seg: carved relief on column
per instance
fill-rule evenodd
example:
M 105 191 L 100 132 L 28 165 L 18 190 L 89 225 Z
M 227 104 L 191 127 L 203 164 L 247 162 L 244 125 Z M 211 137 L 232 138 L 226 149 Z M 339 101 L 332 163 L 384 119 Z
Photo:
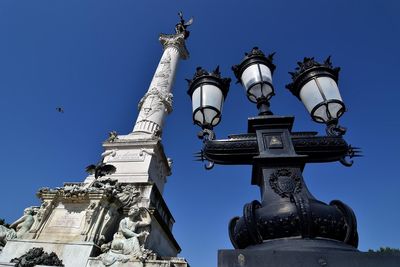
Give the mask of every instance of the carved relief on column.
M 162 126 L 164 117 L 172 111 L 172 104 L 173 96 L 171 92 L 171 89 L 174 78 L 174 74 L 178 59 L 178 54 L 168 49 L 163 55 L 159 64 L 148 91 L 143 97 L 138 104 L 139 114 L 134 130 L 135 131 L 141 131 L 151 133 L 156 136 L 161 136 Z
M 179 58 L 187 59 L 189 55 L 185 45 L 185 31 L 174 34 L 161 34 L 159 40 L 163 46 L 164 52 L 152 80 L 147 92 L 140 101 L 138 105 L 139 113 L 133 132 L 143 132 L 151 134 L 156 137 L 160 137 L 162 133 L 162 129 L 165 116 L 171 112 L 172 112 L 172 102 L 173 96 L 171 91 L 174 80 Z

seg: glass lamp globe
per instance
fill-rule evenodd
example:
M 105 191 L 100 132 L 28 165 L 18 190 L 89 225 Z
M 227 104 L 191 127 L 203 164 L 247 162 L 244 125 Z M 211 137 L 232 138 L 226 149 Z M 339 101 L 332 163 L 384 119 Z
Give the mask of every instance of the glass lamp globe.
M 340 94 L 337 82 L 340 68 L 333 68 L 329 56 L 322 64 L 315 61 L 314 58 L 304 58 L 303 62 L 298 62 L 299 67 L 296 68 L 296 72 L 290 72 L 294 81 L 286 86 L 293 94 L 301 100 L 311 116 L 313 120 L 319 123 L 324 123 L 328 124 L 333 123 L 337 123 L 337 120 L 342 116 L 346 109 Z
M 221 78 L 218 66 L 215 71 L 209 72 L 199 67 L 198 67 L 192 80 L 187 80 L 189 83 L 189 88 L 188 93 L 192 100 L 193 122 L 204 129 L 213 129 L 220 121 L 222 112 L 223 104 L 227 96 L 229 90 L 230 80 L 229 78 Z
M 245 53 L 245 57 L 239 65 L 234 65 L 232 68 L 237 79 L 243 86 L 246 92 L 246 94 L 249 100 L 254 103 L 258 103 L 262 99 L 269 100 L 274 94 L 274 89 L 272 83 L 272 75 L 276 67 L 272 62 L 274 53 L 266 57 L 262 51 L 257 48 L 259 47 L 254 47 L 249 53 Z

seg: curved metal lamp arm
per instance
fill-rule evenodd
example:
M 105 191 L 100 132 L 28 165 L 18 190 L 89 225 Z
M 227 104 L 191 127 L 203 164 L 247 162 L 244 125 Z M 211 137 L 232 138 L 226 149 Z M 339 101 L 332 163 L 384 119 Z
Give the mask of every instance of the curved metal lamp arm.
M 345 155 L 339 160 L 343 165 L 347 167 L 351 167 L 355 161 L 351 160 L 353 157 L 362 157 L 360 148 L 356 147 L 351 147 L 353 146 L 349 145 L 346 155 Z
M 329 136 L 333 136 L 340 137 L 344 135 L 346 133 L 347 129 L 348 128 L 343 127 L 338 124 L 338 120 L 336 119 L 329 121 L 326 124 L 326 134 Z
M 204 168 L 207 170 L 209 170 L 213 168 L 215 164 L 214 161 L 211 161 L 207 159 L 204 157 L 204 153 L 202 149 L 200 152 L 195 153 L 195 156 L 196 160 L 195 158 L 196 161 L 207 162 L 204 164 Z
M 204 128 L 203 127 L 202 131 L 200 131 L 197 135 L 199 139 L 203 140 L 203 142 L 206 142 L 208 140 L 215 140 L 216 136 L 212 129 Z
M 197 135 L 199 139 L 202 139 L 204 143 L 210 140 L 215 140 L 216 136 L 212 129 L 204 128 L 197 134 Z M 197 160 L 202 162 L 206 161 L 206 164 L 205 162 L 204 166 L 206 170 L 210 170 L 214 167 L 215 163 L 214 162 L 207 159 L 204 156 L 203 150 L 202 149 L 199 153 L 195 153 L 198 158 Z

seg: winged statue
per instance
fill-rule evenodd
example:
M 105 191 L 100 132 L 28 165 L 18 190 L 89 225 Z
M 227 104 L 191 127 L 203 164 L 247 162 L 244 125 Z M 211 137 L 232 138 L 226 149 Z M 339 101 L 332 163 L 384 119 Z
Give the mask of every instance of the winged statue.
M 176 24 L 175 29 L 176 34 L 178 34 L 183 33 L 186 40 L 188 38 L 190 33 L 187 29 L 187 27 L 191 25 L 193 22 L 193 18 L 191 18 L 187 21 L 185 21 L 183 17 L 183 13 L 181 12 L 179 12 L 178 15 L 180 18 L 180 19 L 179 23 Z

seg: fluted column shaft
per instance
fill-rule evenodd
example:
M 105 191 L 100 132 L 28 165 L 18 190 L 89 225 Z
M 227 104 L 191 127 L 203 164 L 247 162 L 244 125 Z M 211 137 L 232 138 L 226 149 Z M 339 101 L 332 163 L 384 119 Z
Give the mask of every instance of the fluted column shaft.
M 139 114 L 133 130 L 133 132 L 141 132 L 156 136 L 161 136 L 164 122 L 166 115 L 172 112 L 172 100 L 173 96 L 171 92 L 178 64 L 180 58 L 185 59 L 188 57 L 188 52 L 185 46 L 184 34 L 178 34 L 168 35 L 160 34 L 160 41 L 163 46 L 164 51 L 147 92 L 138 104 Z

